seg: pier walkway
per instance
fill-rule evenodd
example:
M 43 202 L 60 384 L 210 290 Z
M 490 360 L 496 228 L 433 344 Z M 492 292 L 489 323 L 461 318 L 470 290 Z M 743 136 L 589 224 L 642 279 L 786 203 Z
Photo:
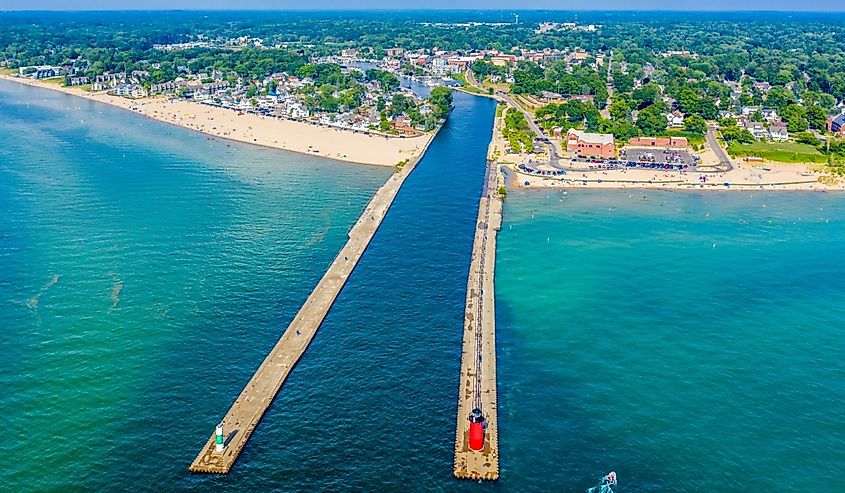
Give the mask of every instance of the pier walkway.
M 499 476 L 499 453 L 498 442 L 494 286 L 494 271 L 497 233 L 502 223 L 502 201 L 497 192 L 498 176 L 495 163 L 488 161 L 474 241 L 468 281 L 467 290 L 455 443 L 454 466 L 454 475 L 458 478 L 478 480 L 496 480 Z M 486 422 L 483 446 L 480 451 L 472 450 L 469 445 L 470 414 L 476 408 L 481 408 Z
M 189 468 L 191 472 L 224 474 L 229 472 L 249 438 L 293 368 L 305 351 L 345 283 L 377 230 L 405 180 L 425 154 L 425 149 L 418 159 L 413 160 L 391 176 L 375 194 L 349 233 L 348 240 L 277 343 L 262 363 L 221 421 L 223 427 L 225 448 L 221 454 L 215 450 L 215 437 L 213 433 Z M 215 423 L 209 423 L 209 429 L 214 429 Z

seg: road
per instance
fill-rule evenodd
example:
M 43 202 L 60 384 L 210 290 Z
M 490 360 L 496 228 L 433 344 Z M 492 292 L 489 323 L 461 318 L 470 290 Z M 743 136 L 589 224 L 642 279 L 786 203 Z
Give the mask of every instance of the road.
M 505 103 L 510 107 L 518 110 L 523 113 L 529 126 L 539 139 L 548 139 L 544 132 L 534 121 L 534 115 L 515 102 L 509 95 L 501 91 L 497 91 L 494 98 Z M 549 154 L 549 164 L 554 167 L 560 169 L 564 169 L 560 163 L 560 158 L 553 143 L 546 144 Z M 476 79 L 472 70 L 467 70 L 465 73 L 466 80 L 469 84 L 478 89 L 483 89 Z
M 499 95 L 510 107 L 522 112 L 531 130 L 536 134 L 538 138 L 544 139 L 548 139 L 548 137 L 534 120 L 534 115 L 517 104 L 509 95 L 503 93 Z M 549 164 L 554 167 L 560 169 L 564 169 L 560 163 L 560 158 L 557 152 L 556 146 L 550 141 L 549 143 L 545 144 L 549 152 Z
M 731 160 L 726 152 L 719 143 L 715 135 L 716 128 L 713 126 L 708 126 L 706 137 L 707 143 L 716 154 L 720 162 L 720 166 L 724 168 L 719 170 L 719 172 L 724 172 L 731 171 L 733 167 Z
M 600 113 L 604 118 L 610 119 L 609 106 L 612 101 L 612 98 L 614 90 L 614 82 L 613 78 L 612 73 L 613 51 L 611 49 L 607 62 L 607 68 L 608 66 L 606 86 L 608 95 L 607 99 L 607 103 Z
M 473 70 L 469 69 L 465 72 L 465 76 L 468 83 L 474 87 L 481 90 L 481 86 L 475 78 Z

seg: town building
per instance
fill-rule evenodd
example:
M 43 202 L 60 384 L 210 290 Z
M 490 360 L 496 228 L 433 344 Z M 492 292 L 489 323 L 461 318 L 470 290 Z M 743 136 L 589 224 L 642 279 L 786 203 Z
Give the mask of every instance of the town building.
M 829 119 L 827 123 L 827 130 L 833 133 L 839 134 L 841 136 L 845 137 L 845 113 Z
M 89 78 L 85 76 L 78 76 L 76 77 L 70 77 L 69 81 L 69 85 L 72 86 L 78 86 L 86 84 L 90 83 L 89 82 Z
M 756 140 L 762 140 L 766 139 L 770 137 L 769 131 L 762 123 L 758 122 L 746 121 L 744 126 L 752 135 Z
M 761 113 L 765 121 L 770 122 L 770 123 L 779 120 L 779 116 L 776 109 L 766 108 L 761 109 Z
M 55 77 L 63 75 L 65 73 L 62 67 L 57 67 L 46 65 L 41 66 L 23 66 L 19 68 L 19 76 L 24 77 L 30 77 L 36 79 L 42 79 Z
M 688 139 L 685 137 L 633 137 L 628 142 L 628 146 L 639 147 L 650 147 L 673 148 L 684 148 L 689 146 Z
M 598 157 L 607 159 L 614 158 L 616 154 L 614 138 L 612 134 L 604 134 L 583 132 L 575 129 L 570 129 L 566 134 L 566 141 L 567 151 L 574 152 L 579 156 L 592 157 Z

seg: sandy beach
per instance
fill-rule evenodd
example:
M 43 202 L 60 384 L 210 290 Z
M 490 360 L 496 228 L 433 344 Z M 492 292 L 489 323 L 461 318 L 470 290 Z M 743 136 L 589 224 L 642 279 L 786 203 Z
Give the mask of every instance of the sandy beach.
M 133 99 L 110 95 L 103 92 L 93 93 L 77 88 L 6 75 L 0 75 L 3 79 L 32 86 L 53 90 L 116 106 L 154 119 L 225 139 L 357 163 L 392 166 L 407 159 L 413 160 L 421 154 L 436 132 L 430 132 L 420 136 L 408 138 L 388 137 L 361 133 L 294 121 L 243 113 L 233 110 L 182 100 L 170 100 L 165 97 Z
M 570 171 L 564 177 L 549 177 L 529 175 L 518 170 L 513 165 L 505 165 L 510 179 L 509 184 L 514 187 L 527 188 L 644 188 L 710 190 L 793 190 L 816 191 L 845 191 L 845 179 L 833 180 L 807 165 L 786 163 L 747 163 L 740 160 L 733 160 L 734 169 L 724 173 L 667 172 L 639 169 L 625 169 L 587 172 Z

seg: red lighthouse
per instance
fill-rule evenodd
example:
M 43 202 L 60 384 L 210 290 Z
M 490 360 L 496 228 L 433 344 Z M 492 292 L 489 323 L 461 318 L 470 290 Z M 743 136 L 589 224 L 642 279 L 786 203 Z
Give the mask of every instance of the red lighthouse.
M 469 445 L 470 449 L 478 451 L 482 450 L 484 442 L 484 437 L 486 425 L 486 421 L 482 412 L 479 408 L 475 408 L 469 416 L 470 425 L 469 430 Z

